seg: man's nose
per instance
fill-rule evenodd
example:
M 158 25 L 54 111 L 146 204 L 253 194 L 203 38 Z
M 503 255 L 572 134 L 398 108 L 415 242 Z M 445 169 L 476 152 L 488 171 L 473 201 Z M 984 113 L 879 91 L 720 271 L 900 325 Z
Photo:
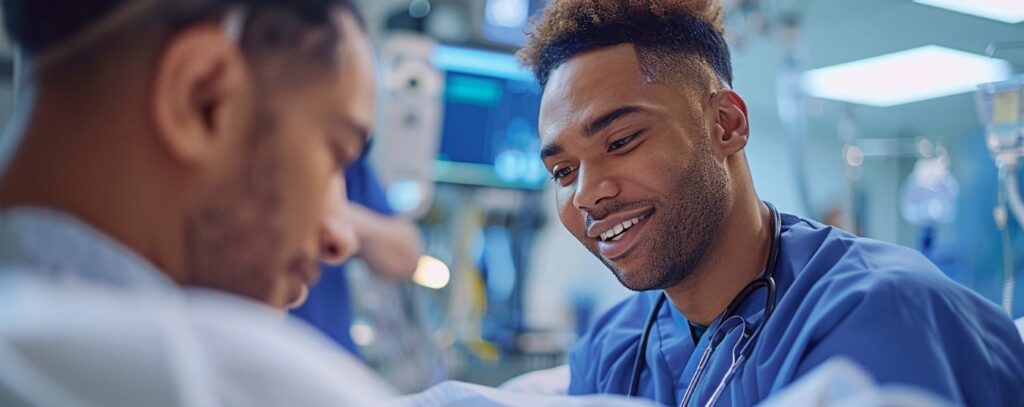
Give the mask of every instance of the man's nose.
M 613 177 L 599 171 L 595 168 L 585 168 L 581 166 L 578 170 L 576 185 L 576 190 L 574 194 L 572 204 L 579 210 L 592 213 L 594 217 L 600 219 L 606 216 L 599 209 L 602 205 L 603 201 L 616 198 L 621 191 L 618 183 Z
M 358 242 L 352 219 L 344 183 L 344 179 L 339 173 L 331 177 L 326 193 L 324 213 L 320 228 L 320 251 L 321 261 L 332 264 L 340 264 L 355 254 L 358 250 Z

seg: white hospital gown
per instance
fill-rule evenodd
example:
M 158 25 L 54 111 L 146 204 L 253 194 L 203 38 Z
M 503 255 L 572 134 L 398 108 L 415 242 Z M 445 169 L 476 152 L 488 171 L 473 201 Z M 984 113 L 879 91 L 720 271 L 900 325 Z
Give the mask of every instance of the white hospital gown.
M 21 208 L 0 210 L 0 405 L 89 406 L 258 406 L 280 405 L 323 406 L 374 405 L 394 395 L 393 390 L 362 364 L 310 328 L 257 303 L 212 290 L 180 290 L 143 259 L 101 233 L 67 215 L 42 209 Z

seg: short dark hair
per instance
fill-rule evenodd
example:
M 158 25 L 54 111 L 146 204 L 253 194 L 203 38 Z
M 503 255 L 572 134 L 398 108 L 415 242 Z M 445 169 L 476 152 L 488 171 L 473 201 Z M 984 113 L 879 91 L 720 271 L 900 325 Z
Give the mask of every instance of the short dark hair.
M 705 61 L 720 81 L 731 86 L 733 78 L 728 46 L 723 36 L 722 7 L 717 0 L 693 0 L 689 1 L 671 0 L 555 0 L 546 8 L 543 16 L 529 35 L 529 44 L 517 53 L 523 63 L 532 67 L 536 78 L 542 87 L 546 85 L 552 71 L 573 57 L 592 50 L 623 44 L 633 44 L 638 50 L 642 65 L 658 64 L 663 58 L 643 58 L 647 55 L 664 56 L 695 55 Z M 645 69 L 658 70 L 653 67 L 641 67 Z
M 281 45 L 272 42 L 287 42 L 287 38 L 298 37 L 300 29 L 333 27 L 330 11 L 339 8 L 352 12 L 361 27 L 365 28 L 357 10 L 351 0 L 152 0 L 158 2 L 155 20 L 164 34 L 168 35 L 192 24 L 215 19 L 222 16 L 233 6 L 246 6 L 248 22 L 268 20 L 268 16 L 281 15 L 294 22 L 287 27 L 275 27 L 271 24 L 264 24 L 266 32 L 256 33 L 257 37 L 271 42 L 268 46 Z M 140 0 L 2 0 L 5 27 L 9 36 L 26 55 L 33 56 L 39 54 L 70 40 L 87 28 L 122 7 L 127 7 Z M 243 32 L 243 43 L 250 45 L 261 41 L 248 38 L 250 23 Z

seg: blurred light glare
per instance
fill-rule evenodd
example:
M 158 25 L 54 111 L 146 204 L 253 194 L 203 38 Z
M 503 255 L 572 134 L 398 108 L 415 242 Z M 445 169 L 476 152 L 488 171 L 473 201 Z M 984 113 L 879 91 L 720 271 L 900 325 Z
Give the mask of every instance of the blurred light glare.
M 513 150 L 506 150 L 498 154 L 494 161 L 495 172 L 502 181 L 509 182 L 513 182 L 517 181 L 524 175 L 526 165 L 528 165 L 527 160 L 523 153 Z
M 436 46 L 432 54 L 431 60 L 438 69 L 473 74 L 483 76 L 490 76 L 517 81 L 533 83 L 534 79 L 531 71 L 518 62 L 514 55 L 459 47 L 446 46 Z
M 368 346 L 374 342 L 375 338 L 375 333 L 374 329 L 365 323 L 359 322 L 351 324 L 350 331 L 350 335 L 355 343 L 360 346 Z
M 1024 1 L 1018 0 L 913 0 L 917 3 L 945 9 L 956 12 L 967 14 L 1011 24 L 1018 23 L 1024 21 Z
M 851 146 L 846 149 L 846 159 L 848 164 L 854 167 L 859 167 L 863 165 L 864 161 L 864 152 L 859 147 L 855 146 Z
M 449 283 L 450 277 L 450 272 L 448 266 L 441 261 L 431 256 L 424 255 L 419 259 L 417 267 L 412 277 L 413 282 L 424 287 L 435 289 L 440 289 L 445 287 Z
M 423 18 L 430 14 L 431 8 L 431 3 L 427 0 L 415 0 L 410 3 L 409 8 L 409 16 L 416 18 Z
M 528 15 L 528 8 L 529 4 L 528 0 L 490 0 L 486 2 L 485 11 L 485 17 L 488 23 L 497 26 L 509 28 L 519 28 L 526 24 Z
M 937 46 L 931 45 L 809 71 L 803 77 L 804 86 L 808 94 L 815 97 L 849 102 L 871 106 L 886 107 L 973 91 L 982 83 L 1005 80 L 1011 76 L 1011 65 L 1005 61 Z
M 922 158 L 917 161 L 913 170 L 901 187 L 900 211 L 903 218 L 910 224 L 916 226 L 930 226 L 952 222 L 956 215 L 959 184 L 955 177 L 948 171 L 949 161 L 946 155 L 933 158 Z
M 388 186 L 386 193 L 386 198 L 389 204 L 395 211 L 402 212 L 410 212 L 416 210 L 420 205 L 424 198 L 423 189 L 417 181 L 413 180 L 403 180 L 395 182 Z

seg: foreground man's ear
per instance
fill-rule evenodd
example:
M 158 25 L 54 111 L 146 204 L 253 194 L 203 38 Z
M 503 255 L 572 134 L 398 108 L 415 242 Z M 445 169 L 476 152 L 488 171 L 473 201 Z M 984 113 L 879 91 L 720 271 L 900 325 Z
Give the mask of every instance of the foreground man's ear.
M 251 86 L 244 57 L 234 41 L 218 24 L 206 24 L 187 29 L 171 37 L 156 60 L 149 109 L 159 142 L 172 159 L 187 166 L 196 166 L 215 159 L 219 149 L 231 135 L 244 134 L 239 127 L 248 122 L 243 116 L 251 113 Z

